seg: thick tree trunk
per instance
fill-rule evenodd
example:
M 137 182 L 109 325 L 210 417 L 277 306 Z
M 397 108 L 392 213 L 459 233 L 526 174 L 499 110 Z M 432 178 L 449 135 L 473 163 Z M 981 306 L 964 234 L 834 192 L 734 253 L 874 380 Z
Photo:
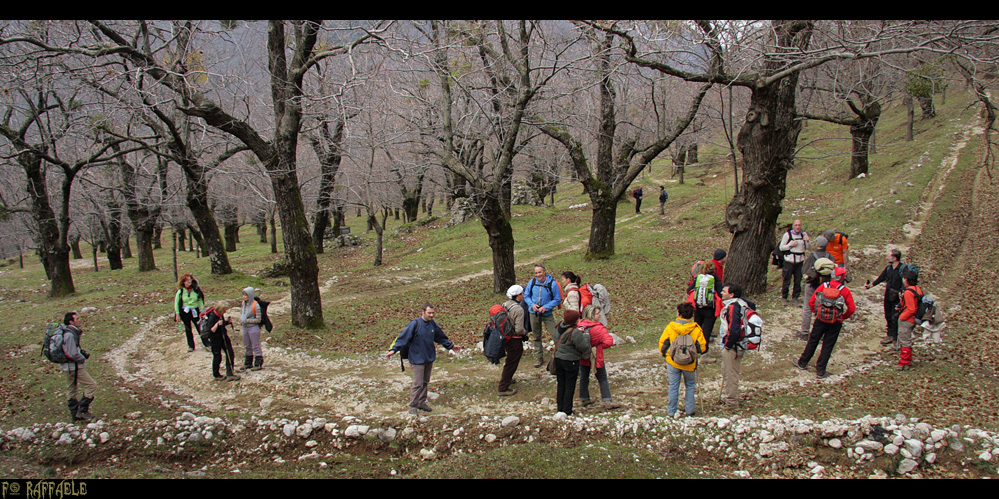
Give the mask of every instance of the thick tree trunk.
M 294 141 L 282 141 L 286 148 L 279 147 L 279 161 L 276 169 L 269 171 L 282 229 L 282 235 L 289 272 L 291 303 L 291 319 L 295 326 L 306 328 L 320 328 L 324 324 L 321 298 L 318 282 L 318 265 L 315 248 L 309 229 L 296 173 Z
M 156 270 L 155 262 L 153 252 L 155 228 L 145 225 L 136 228 L 135 232 L 137 245 L 138 259 L 139 272 Z
M 208 204 L 207 187 L 203 181 L 196 181 L 187 176 L 187 205 L 198 227 L 198 231 L 190 230 L 192 237 L 196 238 L 199 245 L 206 255 L 210 257 L 211 275 L 230 275 L 233 271 L 226 253 L 215 217 Z
M 869 171 L 869 153 L 872 136 L 874 132 L 874 124 L 869 122 L 863 125 L 857 125 L 851 126 L 850 130 L 852 138 L 852 145 L 850 169 L 849 179 L 855 178 L 861 174 L 867 174 Z
M 498 200 L 487 198 L 479 221 L 488 234 L 488 242 L 492 252 L 494 288 L 495 293 L 505 292 L 508 288 L 516 282 L 516 276 L 514 264 L 514 249 L 515 243 L 512 226 L 504 213 Z
M 109 197 L 108 202 L 109 209 L 108 216 L 109 219 L 105 228 L 106 236 L 106 241 L 105 248 L 110 270 L 119 270 L 123 268 L 122 253 L 122 238 L 121 208 L 114 199 Z
M 237 237 L 239 229 L 238 223 L 230 223 L 228 222 L 224 224 L 224 232 L 225 248 L 226 252 L 235 252 L 237 249 Z
M 162 225 L 156 224 L 153 231 L 152 242 L 152 249 L 162 249 L 162 241 L 161 243 L 162 235 Z
M 729 260 L 725 273 L 727 281 L 741 285 L 746 293 L 763 293 L 766 289 L 769 254 L 776 245 L 775 230 L 785 194 L 787 172 L 793 167 L 795 146 L 801 129 L 795 115 L 795 90 L 798 78 L 796 73 L 774 84 L 753 90 L 749 112 L 738 136 L 738 146 L 743 156 L 743 182 L 739 193 L 733 197 L 726 210 L 726 221 L 733 238 L 728 252 Z
M 910 96 L 906 96 L 903 100 L 906 106 L 907 110 L 907 120 L 906 141 L 914 141 L 914 107 L 913 98 Z
M 80 242 L 81 236 L 77 235 L 72 240 L 70 243 L 70 247 L 72 251 L 72 257 L 74 260 L 83 258 L 82 253 L 80 246 Z
M 593 204 L 590 235 L 585 260 L 609 258 L 615 254 L 616 217 L 618 205 L 617 200 L 607 199 L 607 196 L 590 196 Z

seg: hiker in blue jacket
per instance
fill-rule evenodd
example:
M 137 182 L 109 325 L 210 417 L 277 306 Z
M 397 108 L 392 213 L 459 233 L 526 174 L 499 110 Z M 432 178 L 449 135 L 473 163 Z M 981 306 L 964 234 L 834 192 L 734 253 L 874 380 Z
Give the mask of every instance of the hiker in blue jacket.
M 556 329 L 556 322 L 553 316 L 553 310 L 561 304 L 562 298 L 559 285 L 551 275 L 546 273 L 545 267 L 540 264 L 534 264 L 534 277 L 525 285 L 524 300 L 527 304 L 530 314 L 530 335 L 535 351 L 536 361 L 534 368 L 544 366 L 544 350 L 542 338 L 542 324 L 544 324 L 553 340 Z
M 394 354 L 408 347 L 408 356 L 413 374 L 409 405 L 409 414 L 417 414 L 418 410 L 430 412 L 432 408 L 426 403 L 428 390 L 433 364 L 436 359 L 435 342 L 457 354 L 461 348 L 452 343 L 434 320 L 435 310 L 431 304 L 427 303 L 422 306 L 422 315 L 411 321 L 399 335 L 392 348 L 386 355 L 388 359 Z

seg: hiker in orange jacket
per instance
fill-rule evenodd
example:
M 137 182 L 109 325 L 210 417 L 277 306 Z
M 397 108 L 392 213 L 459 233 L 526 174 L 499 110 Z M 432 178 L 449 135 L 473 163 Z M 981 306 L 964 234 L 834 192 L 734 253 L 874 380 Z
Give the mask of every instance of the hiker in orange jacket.
M 918 296 L 923 296 L 923 291 L 918 285 L 918 276 L 910 270 L 902 272 L 903 290 L 899 306 L 901 311 L 898 320 L 898 343 L 900 347 L 900 358 L 897 368 L 900 372 L 911 369 L 912 359 L 913 333 L 916 325 L 915 317 L 919 303 Z

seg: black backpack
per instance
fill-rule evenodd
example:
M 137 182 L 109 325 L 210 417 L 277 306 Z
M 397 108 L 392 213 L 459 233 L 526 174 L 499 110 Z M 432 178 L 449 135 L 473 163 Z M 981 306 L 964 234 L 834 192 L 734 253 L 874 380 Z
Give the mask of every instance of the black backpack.
M 924 299 L 924 295 L 917 292 L 915 288 L 910 286 L 903 291 L 911 291 L 916 298 L 917 308 L 914 316 L 917 322 L 918 323 L 931 318 L 925 316 L 931 307 L 932 309 L 933 302 Z
M 255 296 L 254 301 L 260 305 L 261 309 L 261 325 L 269 332 L 271 332 L 273 328 L 272 324 L 267 313 L 267 309 L 270 303 L 269 301 L 265 301 Z
M 514 332 L 514 326 L 510 320 L 507 309 L 501 305 L 494 305 L 490 310 L 491 314 L 483 332 L 483 353 L 490 363 L 498 364 L 500 359 L 506 357 L 505 348 L 505 344 L 512 336 Z

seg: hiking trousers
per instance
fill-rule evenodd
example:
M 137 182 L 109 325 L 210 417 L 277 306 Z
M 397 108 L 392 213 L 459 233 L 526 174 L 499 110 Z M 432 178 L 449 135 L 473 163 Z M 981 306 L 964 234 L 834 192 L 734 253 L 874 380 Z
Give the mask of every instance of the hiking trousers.
M 741 363 L 745 353 L 736 349 L 727 349 L 723 348 L 722 355 L 723 391 L 722 401 L 730 407 L 739 407 L 739 380 L 741 372 Z
M 508 390 L 523 354 L 523 338 L 514 337 L 504 343 L 506 357 L 498 387 L 498 392 L 504 392 Z
M 693 319 L 700 327 L 705 338 L 706 344 L 705 354 L 710 349 L 712 333 L 716 322 L 715 309 L 713 305 L 709 307 L 695 308 Z
M 783 299 L 787 299 L 792 280 L 793 278 L 793 288 L 791 296 L 796 301 L 801 295 L 802 290 L 801 286 L 803 267 L 803 262 L 793 263 L 784 261 L 782 274 L 783 278 L 781 291 Z
M 573 414 L 573 402 L 576 382 L 579 375 L 580 366 L 579 361 L 573 361 L 560 359 L 556 357 L 555 359 L 557 388 L 556 392 L 557 412 L 563 412 L 567 415 Z
M 898 322 L 898 341 L 900 348 L 900 353 L 899 366 L 909 366 L 912 362 L 912 351 L 915 323 L 904 320 Z
M 194 349 L 195 345 L 193 328 L 197 328 L 199 312 L 198 309 L 191 309 L 190 312 L 181 311 L 179 315 L 184 327 L 187 342 L 189 349 Z M 204 346 L 209 347 L 211 346 L 203 341 Z
M 409 405 L 410 408 L 416 408 L 426 404 L 429 384 L 431 377 L 433 362 L 429 362 L 424 364 L 411 364 L 412 377 L 412 381 Z
M 884 299 L 884 313 L 886 322 L 887 336 L 897 339 L 899 327 L 898 314 L 896 308 L 898 301 L 890 301 L 887 292 Z
M 536 359 L 538 363 L 544 363 L 544 349 L 542 323 L 548 330 L 550 337 L 555 338 L 554 332 L 556 331 L 556 322 L 554 318 L 554 314 L 542 315 L 531 313 L 530 316 L 531 331 L 529 334 L 534 346 Z
M 589 384 L 589 375 L 591 371 L 591 365 L 586 365 L 580 364 L 579 369 L 579 390 L 580 400 L 585 401 L 590 401 Z M 607 402 L 612 401 L 606 369 L 606 365 L 603 367 L 595 369 L 595 376 L 598 382 L 602 401 Z
M 809 305 L 809 301 L 817 289 L 817 285 L 809 284 L 806 282 L 803 295 L 802 306 L 802 318 L 800 331 L 802 335 L 806 335 L 810 334 L 813 317 L 813 311 Z
M 78 366 L 77 369 L 65 372 L 67 383 L 67 399 L 75 399 L 79 393 L 83 398 L 93 399 L 97 388 L 96 383 L 86 370 L 84 366 Z
M 818 345 L 821 341 L 822 347 L 816 362 L 816 370 L 817 374 L 821 374 L 825 373 L 832 352 L 842 328 L 842 322 L 826 323 L 816 319 L 814 323 L 806 346 L 799 360 L 799 365 L 806 366 L 813 356 Z
M 263 357 L 261 341 L 261 329 L 259 324 L 244 324 L 242 327 L 243 342 L 245 349 L 245 356 Z

